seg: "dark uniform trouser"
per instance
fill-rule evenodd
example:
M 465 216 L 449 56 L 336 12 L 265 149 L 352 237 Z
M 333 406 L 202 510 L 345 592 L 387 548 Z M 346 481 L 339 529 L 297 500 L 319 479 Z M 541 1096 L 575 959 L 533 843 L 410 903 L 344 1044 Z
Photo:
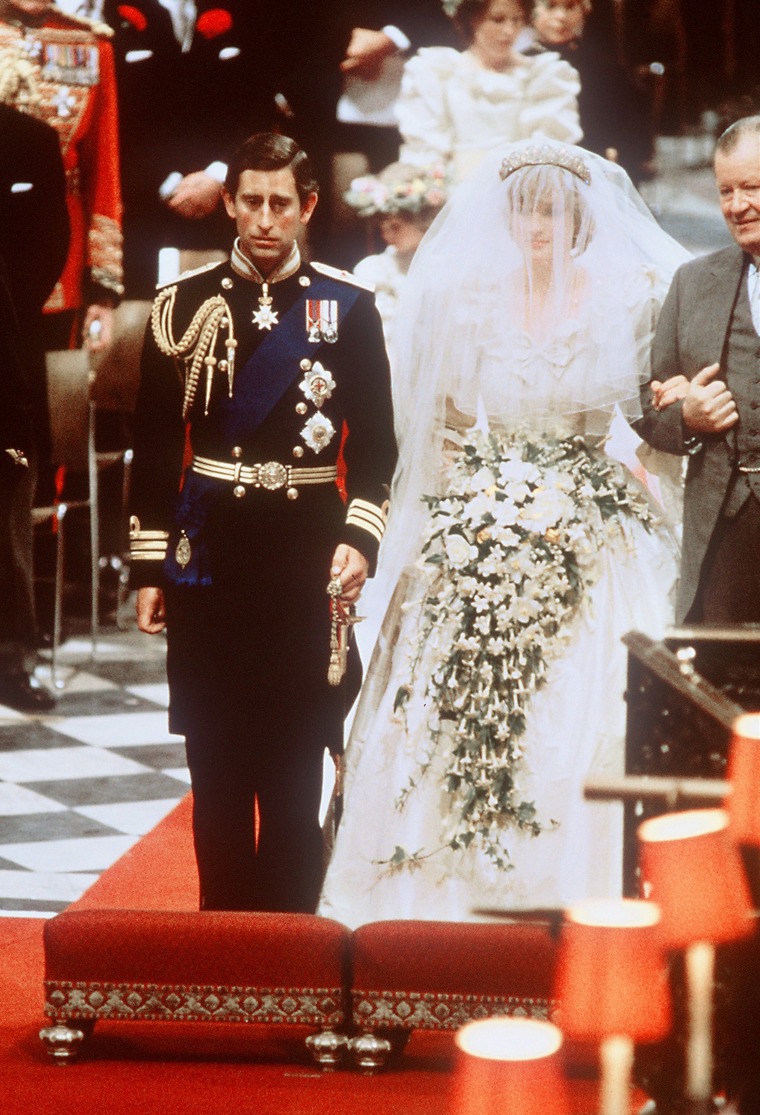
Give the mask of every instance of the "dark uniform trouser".
M 686 620 L 725 626 L 760 622 L 760 503 L 752 494 L 733 518 L 724 517 L 719 520 L 703 565 L 698 594 Z
M 30 672 L 33 668 L 36 656 L 36 628 L 34 596 L 32 511 L 37 474 L 37 455 L 29 453 L 29 467 L 15 465 L 7 458 L 1 462 L 0 481 L 0 672 Z
M 318 816 L 321 797 L 324 735 L 318 708 L 294 696 L 291 709 L 283 702 L 261 713 L 249 730 L 220 725 L 219 731 L 187 732 L 186 743 L 194 797 L 193 827 L 202 909 L 237 909 L 314 912 L 321 887 L 323 842 Z M 254 801 L 258 804 L 259 820 L 258 844 L 255 837 Z

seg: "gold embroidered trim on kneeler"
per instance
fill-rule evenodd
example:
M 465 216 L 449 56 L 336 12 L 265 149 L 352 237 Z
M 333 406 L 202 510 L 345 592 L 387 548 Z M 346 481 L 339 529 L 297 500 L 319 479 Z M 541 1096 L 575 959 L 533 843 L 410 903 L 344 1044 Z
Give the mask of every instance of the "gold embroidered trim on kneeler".
M 504 1016 L 551 1020 L 557 1016 L 559 1008 L 558 1000 L 517 996 L 468 995 L 459 993 L 414 992 L 408 991 L 372 991 L 352 990 L 352 1014 L 354 1023 L 365 1029 L 391 1026 L 407 1029 L 454 1030 L 471 1020 L 485 1017 Z
M 343 988 L 273 988 L 246 986 L 159 984 L 120 982 L 45 980 L 45 1014 L 55 1020 L 142 1020 L 286 1023 L 325 1027 L 341 1025 L 345 1019 Z

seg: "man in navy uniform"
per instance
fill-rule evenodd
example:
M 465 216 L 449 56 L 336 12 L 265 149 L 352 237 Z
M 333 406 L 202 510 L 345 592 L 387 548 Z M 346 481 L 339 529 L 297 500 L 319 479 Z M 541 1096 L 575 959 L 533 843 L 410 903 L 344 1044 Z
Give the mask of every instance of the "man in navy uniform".
M 317 187 L 307 155 L 288 137 L 264 133 L 249 139 L 230 161 L 223 200 L 239 231 L 229 262 L 208 267 L 158 291 L 147 333 L 136 419 L 132 532 L 132 572 L 141 631 L 167 631 L 171 727 L 185 735 L 194 796 L 194 833 L 202 908 L 314 911 L 321 881 L 322 839 L 318 818 L 324 749 L 341 752 L 346 679 L 339 681 L 350 610 L 373 568 L 385 523 L 385 504 L 396 457 L 388 364 L 373 296 L 350 277 L 322 265 L 301 263 L 297 239 L 317 204 Z M 258 808 L 259 833 L 254 832 L 254 799 Z

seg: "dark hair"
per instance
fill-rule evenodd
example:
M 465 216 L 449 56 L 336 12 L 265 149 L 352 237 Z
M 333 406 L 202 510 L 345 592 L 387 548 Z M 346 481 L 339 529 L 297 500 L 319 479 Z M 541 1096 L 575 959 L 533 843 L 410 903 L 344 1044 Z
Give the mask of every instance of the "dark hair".
M 452 18 L 453 22 L 460 34 L 468 44 L 473 41 L 476 23 L 483 17 L 492 0 L 462 0 Z M 532 0 L 513 0 L 521 10 L 527 24 L 530 20 L 532 8 Z
M 229 161 L 225 184 L 225 189 L 233 198 L 237 192 L 241 175 L 246 170 L 269 171 L 288 169 L 292 171 L 301 205 L 303 206 L 310 195 L 318 193 L 319 187 L 315 178 L 311 162 L 307 154 L 289 137 L 274 133 L 258 133 L 248 138 L 235 152 Z
M 717 141 L 716 152 L 727 154 L 734 150 L 744 136 L 748 134 L 760 135 L 760 115 L 753 115 L 738 119 L 723 131 Z

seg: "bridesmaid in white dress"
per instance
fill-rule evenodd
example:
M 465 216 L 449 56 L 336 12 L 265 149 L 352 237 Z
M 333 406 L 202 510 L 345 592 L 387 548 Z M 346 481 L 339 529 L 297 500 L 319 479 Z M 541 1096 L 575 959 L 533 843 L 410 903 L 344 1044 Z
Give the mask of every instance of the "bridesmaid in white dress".
M 657 226 L 621 169 L 574 146 L 513 144 L 487 156 L 475 177 L 457 190 L 417 251 L 397 319 L 398 373 L 394 383 L 400 456 L 375 594 L 390 599 L 354 720 L 346 761 L 345 807 L 319 910 L 351 926 L 385 918 L 469 919 L 475 906 L 565 905 L 584 896 L 620 893 L 622 826 L 619 806 L 584 801 L 582 784 L 590 776 L 623 772 L 626 657 L 620 636 L 634 628 L 658 637 L 671 619 L 678 550 L 671 531 L 636 479 L 603 451 L 614 408 L 633 420 L 639 414 L 638 380 L 647 376 L 652 331 L 671 276 L 687 254 Z
M 394 321 L 401 294 L 415 253 L 425 233 L 448 197 L 448 181 L 442 167 L 421 168 L 397 163 L 389 164 L 378 176 L 369 175 L 354 179 L 343 199 L 362 218 L 373 222 L 386 245 L 384 251 L 366 256 L 354 266 L 353 273 L 363 284 L 373 288 L 377 307 L 382 320 L 384 335 L 392 370 L 394 366 Z
M 528 22 L 531 5 L 529 0 L 443 0 L 445 11 L 453 19 L 467 46 L 462 52 L 446 46 L 422 49 L 406 63 L 396 111 L 402 138 L 400 161 L 428 167 L 443 162 L 457 183 L 469 178 L 486 152 L 496 144 L 541 136 L 575 144 L 582 138 L 577 103 L 580 81 L 574 68 L 550 51 L 534 58 L 521 55 L 515 45 Z

